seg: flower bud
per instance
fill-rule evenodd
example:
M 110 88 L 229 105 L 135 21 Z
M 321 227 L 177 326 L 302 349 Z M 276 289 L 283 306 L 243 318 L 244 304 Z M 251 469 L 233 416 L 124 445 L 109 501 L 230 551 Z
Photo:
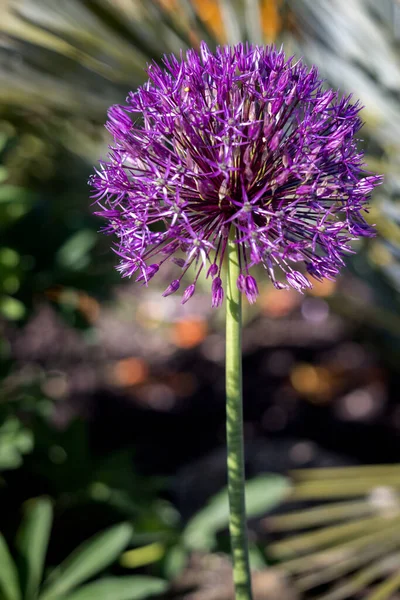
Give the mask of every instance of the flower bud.
M 218 271 L 218 267 L 216 263 L 212 263 L 209 268 L 206 275 L 207 279 L 210 275 L 213 278 L 217 275 Z
M 195 291 L 195 285 L 194 283 L 190 285 L 189 285 L 184 292 L 181 302 L 182 305 L 186 303 L 193 295 Z
M 144 272 L 143 272 L 136 278 L 136 282 L 144 281 L 145 284 L 157 273 L 159 269 L 159 265 L 155 263 L 150 265 L 146 268 Z
M 237 282 L 237 287 L 241 293 L 244 293 L 245 291 L 245 276 L 242 274 L 241 273 L 238 277 Z
M 179 289 L 180 285 L 180 280 L 178 279 L 174 280 L 171 283 L 163 293 L 162 296 L 165 297 L 166 297 L 174 293 Z
M 247 298 L 250 303 L 251 304 L 255 303 L 257 298 L 259 294 L 257 283 L 254 277 L 250 276 L 246 276 L 245 281 L 245 293 Z
M 224 296 L 224 294 L 222 286 L 222 282 L 221 278 L 217 277 L 213 280 L 212 287 L 212 307 L 214 308 L 218 308 L 222 304 Z

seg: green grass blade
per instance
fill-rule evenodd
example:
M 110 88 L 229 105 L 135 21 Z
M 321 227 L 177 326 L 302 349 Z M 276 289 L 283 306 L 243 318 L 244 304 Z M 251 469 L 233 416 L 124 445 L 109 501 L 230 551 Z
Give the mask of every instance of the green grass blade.
M 64 600 L 141 600 L 150 596 L 157 595 L 165 591 L 168 586 L 166 581 L 158 578 L 142 576 L 124 576 L 122 577 L 114 577 L 104 578 L 92 583 L 86 585 L 68 595 Z
M 238 11 L 236 6 L 234 0 L 218 0 L 228 44 L 235 44 L 242 41 L 242 30 L 240 22 L 241 20 L 241 16 Z
M 342 498 L 360 497 L 371 494 L 375 489 L 384 486 L 390 489 L 394 496 L 400 492 L 400 471 L 399 473 L 387 475 L 384 479 L 378 475 L 359 478 L 350 478 L 345 480 L 339 479 L 307 480 L 296 483 L 291 496 L 289 500 L 312 500 Z
M 372 593 L 366 596 L 366 600 L 386 600 L 392 597 L 392 594 L 396 591 L 400 589 L 400 570 L 391 577 L 381 584 L 377 586 L 372 592 Z
M 387 476 L 400 476 L 400 467 L 397 463 L 393 465 L 383 464 L 381 465 L 366 465 L 358 466 L 332 467 L 312 469 L 301 469 L 291 472 L 296 481 L 303 480 L 311 481 L 312 480 L 319 480 L 332 479 L 337 480 L 341 479 L 368 478 L 378 477 L 382 485 L 385 485 Z
M 109 4 L 108 6 L 95 0 L 80 0 L 86 9 L 96 16 L 107 28 L 119 37 L 125 40 L 135 48 L 139 49 L 149 60 L 153 59 L 155 60 L 159 59 L 162 53 L 162 49 L 158 45 L 159 43 L 157 39 L 147 40 L 136 30 L 124 21 L 121 13 Z
M 301 573 L 310 572 L 316 569 L 321 569 L 337 563 L 338 561 L 347 560 L 351 560 L 353 556 L 365 551 L 366 549 L 388 541 L 400 541 L 400 532 L 394 525 L 391 519 L 386 526 L 382 526 L 381 531 L 366 534 L 355 539 L 336 545 L 331 548 L 288 560 L 284 564 L 284 569 L 291 573 Z
M 18 573 L 14 562 L 8 548 L 4 538 L 0 533 L 0 597 L 5 600 L 20 600 L 21 596 L 18 579 Z
M 245 9 L 246 39 L 250 42 L 261 45 L 263 42 L 263 37 L 261 25 L 262 21 L 261 17 L 260 4 L 260 0 L 246 0 L 244 5 Z
M 400 554 L 396 554 L 376 562 L 363 569 L 355 575 L 343 582 L 330 592 L 318 598 L 318 600 L 343 600 L 350 597 L 356 597 L 358 593 L 364 591 L 367 586 L 375 580 L 383 575 L 386 575 L 389 568 L 395 567 L 397 570 L 400 566 Z
M 346 557 L 318 570 L 313 571 L 309 574 L 299 577 L 296 583 L 297 588 L 301 591 L 309 590 L 319 585 L 338 580 L 342 577 L 363 566 L 392 552 L 400 547 L 400 539 L 396 539 L 376 544 L 372 543 L 355 554 Z
M 263 521 L 268 529 L 274 531 L 288 531 L 329 524 L 329 523 L 351 519 L 354 517 L 360 517 L 374 514 L 377 510 L 372 503 L 366 500 L 360 501 L 338 502 L 326 505 L 309 508 L 291 512 L 287 514 L 268 517 Z
M 24 582 L 24 595 L 25 600 L 33 600 L 37 597 L 40 584 L 42 580 L 45 561 L 53 518 L 53 511 L 50 499 L 46 498 L 38 498 L 27 503 L 26 512 L 20 529 L 17 535 L 17 546 L 22 562 L 22 574 Z
M 112 527 L 94 536 L 85 542 L 80 546 L 58 567 L 54 570 L 46 582 L 44 591 L 41 596 L 41 600 L 54 600 L 62 597 L 78 585 L 100 572 L 115 561 L 130 542 L 133 530 L 129 523 L 123 523 Z
M 329 546 L 335 543 L 349 539 L 354 539 L 361 535 L 381 530 L 382 526 L 388 525 L 388 518 L 383 515 L 378 517 L 370 517 L 359 519 L 341 524 L 336 524 L 332 526 L 319 529 L 309 533 L 305 533 L 290 537 L 282 541 L 270 545 L 269 550 L 275 558 L 280 558 L 293 555 L 299 555 Z M 393 526 L 400 525 L 400 520 L 392 519 Z

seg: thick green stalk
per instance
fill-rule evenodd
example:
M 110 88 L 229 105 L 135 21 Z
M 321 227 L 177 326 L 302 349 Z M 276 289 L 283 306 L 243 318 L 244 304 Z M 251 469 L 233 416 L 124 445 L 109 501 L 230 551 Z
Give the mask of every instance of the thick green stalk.
M 245 483 L 243 437 L 242 380 L 241 331 L 241 294 L 238 289 L 236 283 L 240 272 L 238 258 L 238 248 L 231 233 L 228 244 L 227 271 L 226 330 L 226 414 L 228 485 L 230 512 L 229 525 L 231 541 L 235 595 L 236 600 L 251 600 L 252 596 L 248 551 L 245 502 Z

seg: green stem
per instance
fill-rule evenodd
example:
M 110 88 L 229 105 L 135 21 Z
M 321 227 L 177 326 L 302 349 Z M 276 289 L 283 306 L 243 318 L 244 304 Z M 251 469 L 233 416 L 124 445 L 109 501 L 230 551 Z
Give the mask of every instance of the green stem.
M 252 598 L 247 536 L 245 498 L 245 483 L 243 437 L 242 380 L 241 333 L 241 295 L 236 284 L 240 271 L 238 257 L 238 248 L 234 241 L 233 233 L 231 233 L 228 244 L 227 271 L 226 330 L 226 412 L 228 487 L 230 511 L 229 524 L 231 542 L 235 591 L 235 600 L 251 600 Z

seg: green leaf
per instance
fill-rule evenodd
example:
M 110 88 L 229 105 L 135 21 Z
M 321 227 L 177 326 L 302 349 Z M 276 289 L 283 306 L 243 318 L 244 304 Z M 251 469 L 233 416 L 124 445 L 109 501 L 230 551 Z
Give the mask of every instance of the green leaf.
M 94 536 L 85 542 L 80 546 L 58 567 L 53 571 L 48 580 L 46 588 L 41 596 L 41 600 L 48 600 L 58 598 L 64 595 L 79 584 L 100 572 L 106 567 L 115 561 L 130 541 L 132 534 L 132 526 L 126 522 L 112 527 Z
M 186 549 L 181 545 L 176 545 L 170 548 L 165 558 L 163 574 L 167 577 L 168 580 L 172 580 L 174 578 L 180 573 L 182 572 L 188 558 L 188 554 Z
M 8 177 L 8 172 L 7 168 L 3 165 L 0 165 L 0 183 L 4 182 Z M 1 143 L 2 145 L 1 135 L 0 137 L 0 152 L 1 150 Z
M 214 546 L 216 533 L 228 525 L 229 514 L 228 490 L 226 488 L 211 499 L 207 506 L 190 520 L 183 533 L 184 544 L 190 549 L 199 550 L 211 550 Z M 246 511 L 248 517 L 254 517 L 266 512 L 276 506 L 288 493 L 290 489 L 289 480 L 279 475 L 269 474 L 260 476 L 246 483 Z
M 124 576 L 122 577 L 112 577 L 101 579 L 95 582 L 87 584 L 66 597 L 65 600 L 141 600 L 153 595 L 162 593 L 167 587 L 167 582 L 161 579 L 157 578 L 142 576 Z
M 32 432 L 24 428 L 21 422 L 15 417 L 11 416 L 6 419 L 4 423 L 0 427 L 0 471 L 7 469 L 11 469 L 19 467 L 23 461 L 22 456 L 32 450 L 33 446 L 33 437 Z
M 18 320 L 24 317 L 26 310 L 24 304 L 20 301 L 15 298 L 3 294 L 0 298 L 0 314 L 10 321 Z
M 242 26 L 241 28 L 242 17 L 239 13 L 235 8 L 234 2 L 231 0 L 218 0 L 218 3 L 221 14 L 225 32 L 226 32 L 227 40 L 229 44 L 235 44 L 241 41 L 242 37 Z
M 6 184 L 0 186 L 0 204 L 5 203 L 13 203 L 32 204 L 36 196 L 30 190 L 12 185 Z
M 18 575 L 15 563 L 12 558 L 4 538 L 0 532 L 0 566 L 1 564 L 0 573 L 0 597 L 5 600 L 20 600 L 21 597 L 18 580 Z
M 273 474 L 264 474 L 253 479 L 246 483 L 246 509 L 248 517 L 255 517 L 272 509 L 278 505 L 289 493 L 291 489 L 290 481 L 284 476 Z
M 23 562 L 23 573 L 25 582 L 24 589 L 24 596 L 25 600 L 31 600 L 37 597 L 38 589 L 41 583 L 48 544 L 52 522 L 53 512 L 51 503 L 48 498 L 39 498 L 28 502 L 22 525 L 17 536 L 17 546 Z
M 366 600 L 388 600 L 394 597 L 392 594 L 400 589 L 400 573 L 397 572 L 382 583 L 377 586 L 366 596 Z
M 56 259 L 59 265 L 63 268 L 74 270 L 79 270 L 87 265 L 89 258 L 89 253 L 97 242 L 97 236 L 95 232 L 89 229 L 82 229 L 73 234 L 61 247 L 57 252 Z
M 255 543 L 249 542 L 249 558 L 250 566 L 252 570 L 259 570 L 265 568 L 267 561 L 264 553 L 259 549 Z

